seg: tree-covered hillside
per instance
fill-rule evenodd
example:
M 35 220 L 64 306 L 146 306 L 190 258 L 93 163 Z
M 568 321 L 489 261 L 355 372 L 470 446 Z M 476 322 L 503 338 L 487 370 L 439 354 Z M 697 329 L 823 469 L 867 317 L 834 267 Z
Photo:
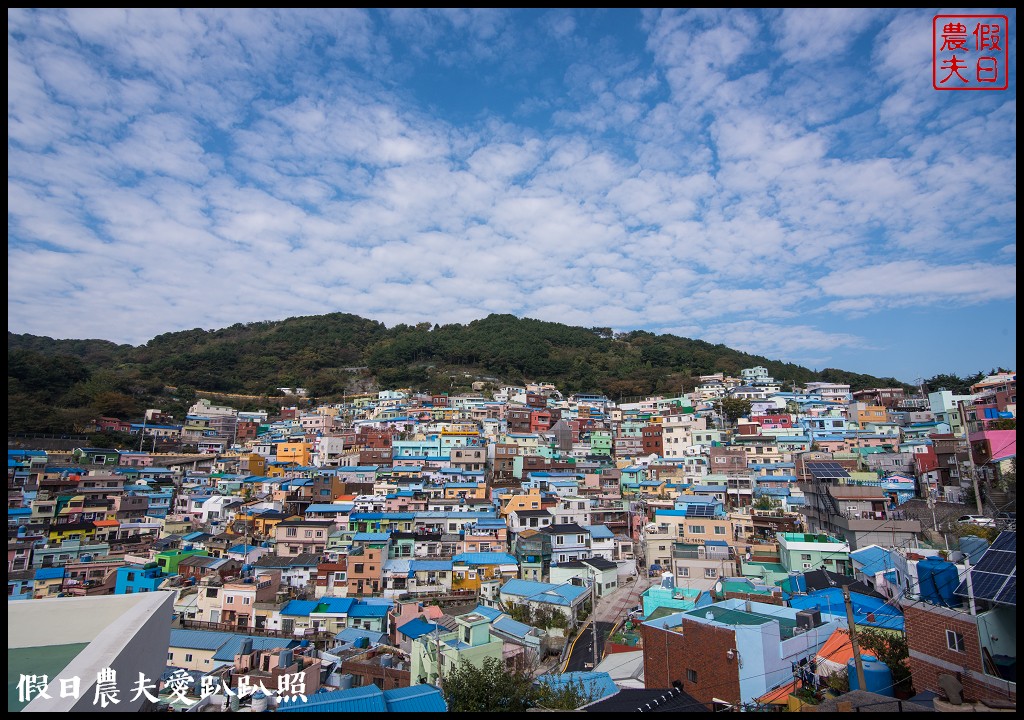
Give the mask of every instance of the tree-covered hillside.
M 328 401 L 367 387 L 449 390 L 462 385 L 466 373 L 495 378 L 502 382 L 549 381 L 568 391 L 598 391 L 616 400 L 652 393 L 676 394 L 693 389 L 698 375 L 720 372 L 737 376 L 742 368 L 761 365 L 787 386 L 815 380 L 849 383 L 853 388 L 903 386 L 898 380 L 829 369 L 820 372 L 698 340 L 641 331 L 613 334 L 609 328 L 586 328 L 497 314 L 463 325 L 386 325 L 350 314 L 337 313 L 237 325 L 218 330 L 199 329 L 161 334 L 139 348 L 100 340 L 61 340 L 9 333 L 9 432 L 69 432 L 97 414 L 139 419 L 146 406 L 181 412 L 195 390 L 273 396 L 279 387 L 306 387 L 315 398 Z M 165 385 L 176 388 L 172 395 L 164 392 Z

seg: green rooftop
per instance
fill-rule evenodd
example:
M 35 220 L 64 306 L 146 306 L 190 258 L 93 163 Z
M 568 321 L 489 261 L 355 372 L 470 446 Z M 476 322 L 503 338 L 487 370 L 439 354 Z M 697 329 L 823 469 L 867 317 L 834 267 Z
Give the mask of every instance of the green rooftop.
M 842 543 L 843 541 L 824 534 L 796 533 L 781 533 L 780 535 L 789 542 L 824 543 Z
M 760 626 L 774 621 L 779 623 L 781 639 L 785 640 L 793 637 L 793 630 L 796 624 L 795 619 L 768 615 L 755 612 L 712 606 L 707 606 L 684 613 L 697 618 L 706 618 L 707 614 L 711 612 L 713 621 L 728 625 Z
M 20 712 L 29 702 L 19 702 L 18 686 L 21 675 L 46 675 L 50 683 L 59 677 L 62 670 L 69 665 L 79 653 L 87 647 L 90 643 L 72 643 L 72 644 L 41 646 L 8 649 L 8 712 Z

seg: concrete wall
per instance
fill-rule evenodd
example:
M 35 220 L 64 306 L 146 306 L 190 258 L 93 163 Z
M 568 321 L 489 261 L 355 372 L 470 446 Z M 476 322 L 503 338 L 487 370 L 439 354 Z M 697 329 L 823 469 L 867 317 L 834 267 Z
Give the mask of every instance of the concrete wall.
M 138 712 L 148 702 L 143 695 L 132 703 L 133 688 L 142 672 L 150 684 L 156 685 L 165 668 L 175 593 L 167 591 L 159 591 L 137 595 L 64 598 L 9 602 L 8 607 L 8 648 L 25 648 L 88 642 L 88 646 L 48 685 L 47 692 L 52 699 L 36 697 L 22 712 L 62 712 L 99 710 L 93 704 L 97 674 L 108 667 L 116 672 L 119 704 L 107 706 L 103 711 Z M 76 676 L 81 679 L 80 698 L 61 698 L 61 685 L 58 678 L 70 678 Z

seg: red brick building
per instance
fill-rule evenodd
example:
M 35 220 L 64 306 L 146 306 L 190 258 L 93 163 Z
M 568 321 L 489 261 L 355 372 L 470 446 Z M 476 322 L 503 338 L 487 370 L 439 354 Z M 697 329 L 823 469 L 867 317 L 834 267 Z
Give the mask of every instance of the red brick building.
M 655 423 L 646 426 L 641 430 L 642 448 L 643 455 L 657 454 L 660 458 L 664 456 L 664 452 L 662 428 L 660 424 Z
M 994 654 L 988 647 L 999 642 L 999 635 L 979 630 L 981 626 L 989 629 L 993 624 L 989 615 L 997 610 L 975 615 L 960 609 L 943 607 L 924 602 L 904 599 L 903 604 L 906 637 L 910 653 L 908 661 L 916 693 L 928 690 L 946 696 L 937 682 L 941 674 L 953 675 L 963 687 L 963 698 L 968 701 L 996 700 L 1016 702 L 1016 684 L 1000 677 Z M 1014 616 L 1015 607 L 1004 611 Z M 1008 622 L 1015 626 L 1015 619 L 1007 618 Z

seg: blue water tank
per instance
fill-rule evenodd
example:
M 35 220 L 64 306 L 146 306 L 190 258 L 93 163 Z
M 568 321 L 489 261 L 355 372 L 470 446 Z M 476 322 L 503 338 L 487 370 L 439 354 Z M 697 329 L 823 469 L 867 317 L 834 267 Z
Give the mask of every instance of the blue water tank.
M 887 665 L 868 655 L 861 655 L 866 687 L 867 691 L 890 697 L 894 697 L 892 672 Z M 849 684 L 850 690 L 860 690 L 855 658 L 851 657 L 847 664 Z
M 959 575 L 955 565 L 938 557 L 932 556 L 919 561 L 917 565 L 918 582 L 922 599 L 932 604 L 950 607 L 958 606 L 960 602 L 955 598 L 954 593 L 959 583 Z
M 974 536 L 964 536 L 959 539 L 959 550 L 968 556 L 972 565 L 977 564 L 989 545 L 988 541 L 983 538 Z

